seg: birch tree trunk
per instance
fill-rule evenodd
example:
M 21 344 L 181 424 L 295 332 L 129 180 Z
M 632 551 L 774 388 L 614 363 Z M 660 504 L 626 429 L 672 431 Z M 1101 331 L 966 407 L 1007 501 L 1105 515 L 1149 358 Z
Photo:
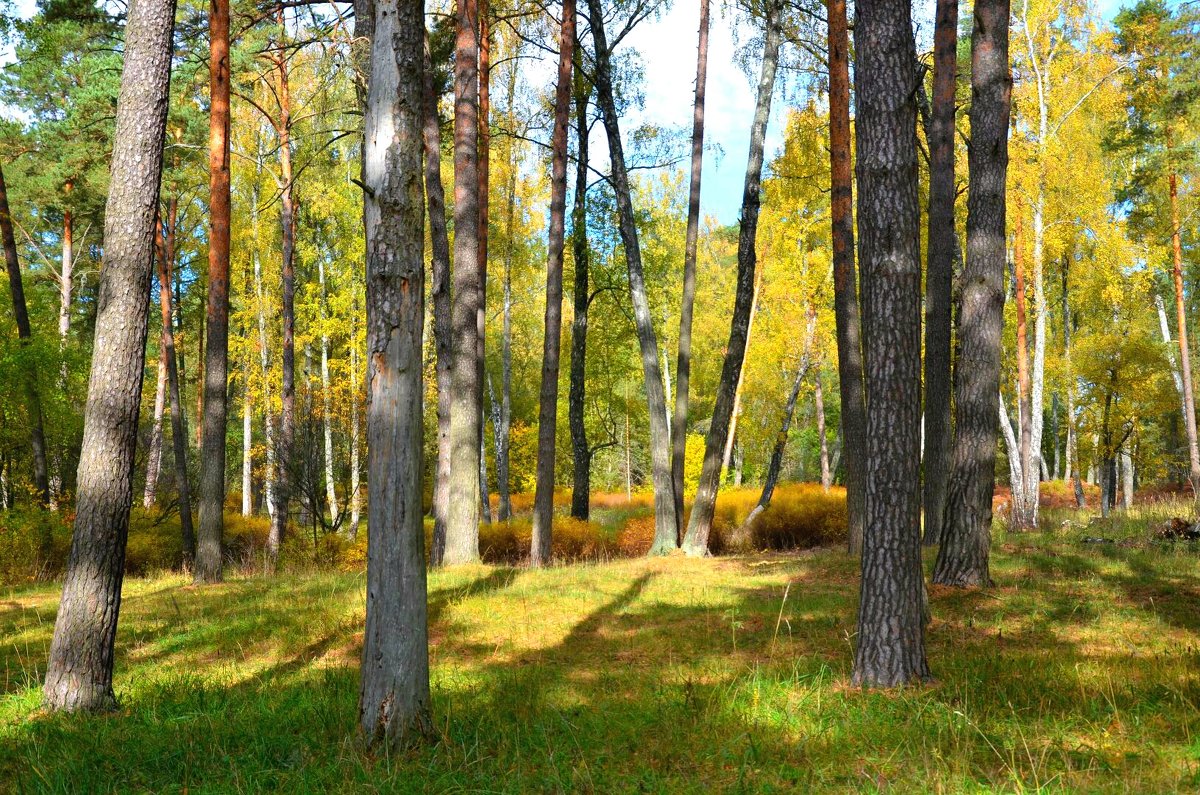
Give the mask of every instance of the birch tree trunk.
M 548 233 L 548 246 L 544 346 L 539 411 L 538 446 L 530 564 L 537 566 L 548 564 L 551 558 L 557 410 L 561 332 L 561 317 L 566 200 L 567 159 L 572 83 L 572 68 L 576 21 L 576 0 L 564 0 L 560 33 L 558 75 L 555 98 L 552 143 L 550 221 Z M 502 512 L 505 493 L 502 489 Z
M 161 456 L 163 437 L 163 429 L 162 422 L 166 396 L 166 362 L 161 352 L 158 359 L 154 410 L 147 459 L 146 473 L 143 492 L 143 507 L 148 508 L 154 504 L 156 497 L 158 476 L 161 463 Z
M 46 672 L 43 704 L 51 711 L 111 711 L 116 705 L 112 684 L 114 645 L 121 594 L 132 489 L 137 420 L 140 408 L 154 243 L 154 224 L 159 190 L 169 90 L 175 5 L 172 0 L 135 0 L 130 5 L 125 34 L 125 58 L 116 113 L 109 193 L 105 211 L 104 262 L 101 268 L 94 341 L 77 486 L 76 521 Z
M 619 227 L 626 258 L 634 316 L 641 356 L 650 427 L 651 464 L 655 507 L 655 535 L 650 555 L 663 555 L 677 548 L 677 526 L 670 459 L 671 443 L 656 339 L 646 288 L 636 223 L 612 83 L 611 56 L 603 23 L 602 0 L 588 0 L 596 58 L 595 78 L 598 101 L 607 135 L 612 171 L 612 180 L 619 216 Z
M 691 556 L 706 556 L 722 465 L 722 454 L 731 435 L 731 419 L 735 417 L 735 407 L 756 295 L 756 241 L 765 135 L 770 112 L 781 38 L 782 3 L 778 0 L 768 0 L 765 9 L 765 36 L 761 71 L 751 132 L 741 211 L 738 252 L 738 274 L 731 328 L 711 423 L 707 437 L 704 461 L 683 544 L 684 552 Z
M 498 425 L 494 425 L 495 453 L 498 499 L 498 519 L 506 522 L 512 517 L 510 471 L 512 408 L 512 294 L 513 234 L 516 204 L 517 164 L 513 162 L 508 181 L 506 203 L 506 247 L 504 259 L 501 356 L 502 373 L 501 396 Z M 515 101 L 518 71 L 514 62 L 508 73 L 506 118 L 509 130 L 516 130 Z M 523 40 L 518 37 L 511 58 L 519 62 Z M 561 277 L 559 312 L 561 317 Z M 510 144 L 508 154 L 512 159 L 512 148 Z
M 59 310 L 58 329 L 60 340 L 60 344 L 65 345 L 70 331 L 72 313 L 74 280 L 73 275 L 74 266 L 73 243 L 73 216 L 70 209 L 64 209 L 63 218 L 62 247 L 62 258 L 59 279 Z M 64 187 L 64 192 L 69 194 L 72 189 L 72 184 L 69 180 Z
M 1016 316 L 1016 352 L 1018 375 L 1018 423 L 1019 445 L 1016 451 L 1019 462 L 1019 478 L 1011 483 L 1012 497 L 1011 523 L 1014 529 L 1024 530 L 1034 529 L 1030 522 L 1035 520 L 1029 502 L 1037 499 L 1036 493 L 1029 491 L 1028 472 L 1035 464 L 1032 447 L 1034 407 L 1029 370 L 1029 354 L 1027 333 L 1023 222 L 1019 204 L 1015 220 L 1014 243 L 1015 306 Z
M 252 402 L 251 398 L 249 374 L 250 367 L 248 361 L 243 365 L 242 418 L 242 516 L 247 517 L 253 514 L 253 460 L 252 453 L 253 439 Z
M 819 443 L 820 457 L 821 481 L 824 493 L 829 493 L 833 480 L 833 476 L 831 468 L 827 435 L 821 371 L 819 365 L 814 380 L 814 389 L 815 409 Z
M 986 0 L 975 5 L 972 39 L 972 104 L 969 117 L 973 133 L 968 148 L 968 183 L 967 258 L 964 272 L 959 333 L 961 352 L 955 378 L 955 433 L 952 474 L 948 485 L 944 535 L 935 564 L 933 582 L 962 587 L 990 585 L 989 554 L 991 531 L 996 425 L 1003 411 L 999 398 L 1004 292 L 1007 149 L 1012 80 L 1008 60 L 1009 0 Z
M 269 355 L 269 343 L 266 326 L 266 298 L 263 283 L 261 261 L 258 250 L 257 237 L 258 213 L 257 215 L 258 192 L 256 188 L 252 193 L 252 224 L 255 230 L 252 258 L 254 286 L 257 303 L 257 324 L 259 360 L 263 398 L 263 416 L 266 453 L 266 464 L 264 476 L 264 488 L 266 505 L 273 525 L 276 507 L 275 498 L 275 479 L 277 471 L 275 421 L 272 415 L 271 378 Z M 261 159 L 256 163 L 261 167 Z
M 360 528 L 361 512 L 360 454 L 359 437 L 360 430 L 359 409 L 359 385 L 357 329 L 358 306 L 356 299 L 352 306 L 349 362 L 350 396 L 350 491 L 349 499 L 350 515 L 349 537 L 352 541 L 356 540 Z
M 329 337 L 325 327 L 327 311 L 327 290 L 324 261 L 320 256 L 318 262 L 319 287 L 321 292 L 320 309 L 320 319 L 322 323 L 320 374 L 322 391 L 324 461 L 324 470 L 326 490 L 326 498 L 331 521 L 336 523 L 340 514 L 336 493 L 333 460 L 331 385 L 329 367 Z
M 422 142 L 423 105 L 421 88 L 423 16 L 422 0 L 377 0 L 364 135 L 364 219 L 367 237 L 367 414 L 369 503 L 366 615 L 361 672 L 359 724 L 368 745 L 399 749 L 431 737 L 426 584 L 422 499 L 422 340 L 424 313 Z

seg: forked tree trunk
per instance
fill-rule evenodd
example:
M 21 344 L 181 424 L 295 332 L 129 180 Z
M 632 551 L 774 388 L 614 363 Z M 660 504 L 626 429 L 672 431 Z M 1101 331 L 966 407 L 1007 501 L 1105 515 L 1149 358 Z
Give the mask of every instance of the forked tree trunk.
M 655 534 L 650 555 L 662 555 L 678 547 L 678 540 L 670 456 L 671 444 L 657 341 L 647 294 L 636 222 L 612 82 L 611 54 L 603 24 L 603 8 L 600 0 L 588 0 L 596 58 L 595 79 L 599 106 L 602 114 L 610 155 L 613 185 L 619 217 L 619 228 L 625 253 L 636 329 L 639 342 L 649 418 L 651 466 L 654 489 L 655 517 Z
M 114 131 L 109 194 L 105 210 L 104 261 L 101 267 L 92 361 L 77 482 L 77 502 L 73 538 L 51 645 L 44 690 L 45 706 L 52 711 L 99 711 L 116 707 L 112 684 L 114 644 L 121 596 L 142 385 L 154 243 L 154 227 L 159 190 L 170 80 L 175 3 L 171 0 L 137 0 L 131 4 L 126 30 L 124 63 Z
M 965 587 L 990 585 L 989 556 L 997 424 L 999 420 L 1000 365 L 1003 328 L 1007 156 L 1011 85 L 1008 56 L 1009 0 L 986 0 L 976 4 L 972 40 L 972 104 L 970 112 L 971 138 L 968 149 L 968 182 L 967 255 L 963 277 L 959 334 L 961 353 L 955 379 L 955 433 L 952 474 L 948 485 L 944 534 L 932 575 L 935 583 Z
M 450 408 L 452 396 L 453 329 L 451 324 L 450 255 L 446 219 L 444 191 L 441 179 L 441 136 L 436 97 L 434 93 L 433 70 L 426 31 L 423 52 L 422 89 L 424 174 L 431 242 L 431 298 L 433 305 L 433 328 L 436 357 L 437 417 L 437 457 L 433 495 L 434 534 L 431 552 L 432 565 L 441 565 L 445 548 L 451 466 Z
M 934 77 L 932 111 L 927 134 L 929 150 L 928 250 L 925 301 L 925 362 L 923 496 L 924 543 L 930 545 L 940 542 L 950 449 L 952 279 L 957 241 L 954 209 L 956 192 L 954 143 L 956 100 L 958 0 L 937 0 L 934 38 Z
M 782 1 L 768 0 L 765 9 L 765 39 L 744 184 L 739 235 L 737 284 L 729 337 L 712 419 L 706 441 L 704 461 L 683 544 L 684 553 L 694 556 L 706 556 L 721 473 L 723 452 L 730 434 L 745 353 L 749 338 L 751 319 L 757 292 L 756 267 L 756 242 L 765 136 L 770 110 L 782 34 L 781 29 Z
M 421 91 L 423 4 L 418 0 L 378 0 L 365 121 L 364 162 L 364 216 L 367 238 L 367 412 L 369 504 L 366 619 L 361 672 L 359 725 L 368 745 L 395 749 L 421 741 L 431 734 L 425 564 L 422 497 L 422 339 L 424 315 L 422 148 L 423 105 Z
M 7 195 L 2 168 L 0 170 L 0 235 L 2 239 L 7 273 L 13 305 L 13 313 L 18 329 L 18 338 L 25 347 L 31 338 L 31 330 Z M 36 367 L 29 361 L 23 375 L 30 430 L 31 449 L 34 466 L 34 483 L 41 506 L 49 505 L 50 492 L 45 439 L 40 397 L 38 389 Z
M 589 272 L 590 256 L 587 232 L 587 209 L 586 200 L 588 169 L 588 109 L 590 90 L 581 67 L 583 49 L 576 38 L 574 96 L 577 152 L 572 220 L 572 240 L 574 271 L 570 377 L 568 401 L 568 416 L 572 445 L 573 470 L 571 516 L 586 521 L 590 513 L 590 472 L 592 453 L 587 436 L 585 417 L 588 312 L 591 300 Z
M 858 286 L 855 262 L 853 204 L 853 177 L 851 157 L 849 58 L 849 43 L 845 0 L 826 0 L 828 25 L 832 243 L 834 275 L 834 299 L 841 415 L 842 454 L 846 474 L 849 551 L 853 554 L 861 550 L 865 505 L 865 443 L 866 431 L 865 394 Z
M 863 273 L 863 314 L 869 321 L 865 347 L 867 404 L 866 495 L 858 632 L 852 683 L 864 687 L 889 687 L 927 680 L 930 675 L 924 651 L 924 592 L 920 537 L 920 384 L 921 284 L 914 47 L 910 3 L 898 0 L 872 0 L 858 4 L 855 30 L 857 134 L 859 262 Z
M 453 332 L 450 427 L 451 460 L 445 549 L 442 562 L 446 564 L 470 563 L 479 560 L 480 480 L 480 451 L 482 423 L 482 381 L 478 354 L 481 340 L 477 323 L 484 308 L 484 291 L 479 242 L 480 220 L 478 122 L 478 23 L 476 0 L 458 0 L 455 66 L 455 90 L 454 153 L 455 164 L 454 249 L 452 328 Z
M 155 400 L 150 442 L 148 450 L 146 472 L 143 493 L 143 507 L 148 508 L 154 504 L 156 497 L 158 476 L 161 463 L 161 455 L 163 439 L 163 429 L 162 422 L 166 396 L 166 363 L 161 351 L 158 358 Z
M 554 126 L 552 136 L 551 194 L 548 245 L 544 346 L 539 413 L 538 446 L 530 564 L 537 566 L 549 564 L 551 554 L 560 345 L 567 168 L 567 160 L 572 82 L 573 49 L 575 40 L 576 10 L 575 0 L 564 0 L 559 43 L 559 62 L 554 108 Z
M 210 213 L 206 339 L 203 386 L 204 400 L 200 480 L 198 486 L 199 527 L 194 576 L 196 583 L 213 583 L 222 580 L 222 550 L 224 523 L 227 397 L 231 193 L 230 188 L 230 0 L 213 0 L 210 7 L 210 98 L 209 155 Z
M 710 0 L 700 0 L 700 13 L 691 152 L 691 166 L 685 246 L 675 402 L 671 429 L 672 443 L 672 476 L 674 488 L 676 519 L 682 524 L 684 513 L 684 475 L 686 456 L 686 440 L 689 403 L 692 323 L 696 285 L 695 280 L 703 155 L 705 97 L 707 67 Z M 683 527 L 677 530 L 682 536 Z

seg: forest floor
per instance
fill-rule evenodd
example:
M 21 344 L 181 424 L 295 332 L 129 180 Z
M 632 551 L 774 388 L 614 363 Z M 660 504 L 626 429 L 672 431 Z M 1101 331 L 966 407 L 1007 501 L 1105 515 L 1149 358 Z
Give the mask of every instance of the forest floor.
M 178 575 L 127 580 L 117 647 L 118 714 L 98 717 L 51 717 L 39 711 L 39 688 L 54 620 L 58 588 L 50 584 L 0 591 L 0 791 L 141 791 L 664 792 L 836 790 L 927 792 L 1034 790 L 1167 792 L 1200 789 L 1200 558 L 1191 544 L 1081 544 L 1097 528 L 1062 527 L 1051 513 L 1052 532 L 1017 535 L 997 530 L 993 548 L 994 589 L 970 592 L 932 588 L 933 622 L 926 637 L 934 684 L 878 694 L 848 686 L 857 587 L 856 564 L 841 550 L 691 560 L 680 558 L 630 560 L 538 570 L 485 566 L 434 572 L 429 581 L 433 706 L 439 741 L 426 749 L 388 757 L 366 755 L 355 740 L 358 667 L 365 607 L 362 574 L 248 577 L 196 590 Z M 1120 524 L 1106 529 L 1118 539 L 1134 531 Z

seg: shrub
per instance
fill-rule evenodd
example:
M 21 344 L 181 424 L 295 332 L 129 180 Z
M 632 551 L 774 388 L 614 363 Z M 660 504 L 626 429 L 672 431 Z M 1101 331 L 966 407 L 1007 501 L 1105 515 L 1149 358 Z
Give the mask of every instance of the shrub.
M 598 523 L 587 522 L 564 516 L 555 516 L 552 532 L 552 557 L 559 562 L 608 559 L 617 555 L 617 546 Z M 532 539 L 532 522 L 525 519 L 505 521 L 480 526 L 480 556 L 485 563 L 502 564 L 516 564 L 528 561 Z
M 53 513 L 30 506 L 22 506 L 0 513 L 0 582 L 12 584 L 46 578 L 61 573 L 70 550 L 71 528 L 62 515 Z

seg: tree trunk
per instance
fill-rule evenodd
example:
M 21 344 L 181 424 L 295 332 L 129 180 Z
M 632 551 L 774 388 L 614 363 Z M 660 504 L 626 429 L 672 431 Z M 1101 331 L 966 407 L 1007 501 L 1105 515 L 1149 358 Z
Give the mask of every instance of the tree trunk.
M 586 198 L 588 170 L 588 104 L 590 92 L 581 67 L 581 48 L 577 38 L 575 52 L 575 70 L 574 93 L 577 153 L 572 221 L 572 237 L 574 272 L 570 378 L 568 402 L 568 416 L 572 445 L 573 467 L 571 516 L 586 521 L 590 513 L 590 470 L 592 455 L 587 436 L 585 420 L 587 332 L 590 296 Z
M 44 691 L 45 705 L 49 710 L 90 711 L 114 709 L 113 654 L 124 569 L 148 319 L 148 300 L 154 254 L 154 226 L 159 189 L 169 90 L 175 5 L 172 0 L 138 0 L 131 5 L 126 30 L 124 63 L 114 131 L 109 194 L 105 210 L 104 263 L 101 269 L 92 360 L 77 486 L 77 502 L 73 538 L 51 645 Z
M 482 523 L 490 525 L 493 520 L 491 509 L 487 467 L 486 444 L 483 431 L 486 427 L 486 420 L 481 414 L 480 423 L 481 432 L 479 438 L 479 484 L 480 514 Z M 492 400 L 493 406 L 496 401 Z
M 1178 200 L 1177 175 L 1173 170 L 1168 176 L 1172 231 L 1171 239 L 1173 258 L 1173 279 L 1175 290 L 1178 340 L 1180 348 L 1180 369 L 1184 394 L 1185 430 L 1187 436 L 1189 456 L 1189 472 L 1194 498 L 1200 500 L 1200 447 L 1197 440 L 1194 394 L 1190 364 L 1190 354 L 1186 323 L 1181 238 L 1181 227 Z
M 264 483 L 265 499 L 269 515 L 273 523 L 275 512 L 275 480 L 277 471 L 275 421 L 272 415 L 271 385 L 271 376 L 269 358 L 269 342 L 266 327 L 266 298 L 263 284 L 261 263 L 257 241 L 258 216 L 257 209 L 259 197 L 256 187 L 251 194 L 251 222 L 254 229 L 254 247 L 251 253 L 253 268 L 254 287 L 257 303 L 257 325 L 259 360 L 261 379 L 264 430 L 266 453 L 266 464 L 264 472 Z M 261 166 L 261 159 L 258 159 L 255 166 Z
M 1015 221 L 1014 242 L 1015 305 L 1016 317 L 1016 352 L 1018 376 L 1018 425 L 1019 441 L 1018 452 L 1021 477 L 1011 484 L 1012 492 L 1012 508 L 1011 517 L 1013 529 L 1024 530 L 1034 529 L 1029 523 L 1033 519 L 1029 501 L 1037 497 L 1028 490 L 1028 470 L 1035 465 L 1032 453 L 1033 423 L 1033 402 L 1029 370 L 1029 352 L 1027 338 L 1025 270 L 1024 261 L 1024 239 L 1022 218 L 1018 204 Z
M 74 278 L 73 277 L 74 264 L 73 247 L 73 216 L 70 209 L 64 209 L 63 218 L 62 251 L 62 258 L 59 282 L 60 294 L 60 300 L 58 330 L 61 344 L 65 345 L 70 331 L 72 311 Z M 68 181 L 65 186 L 65 192 L 69 194 L 72 188 L 72 183 Z
M 515 218 L 518 169 L 513 165 L 507 187 L 506 208 L 506 246 L 504 258 L 501 357 L 502 372 L 501 400 L 498 414 L 500 423 L 494 425 L 495 453 L 498 499 L 498 519 L 507 522 L 512 516 L 510 472 L 511 431 L 512 421 L 512 295 L 513 233 Z M 508 73 L 506 118 L 509 130 L 516 130 L 515 103 L 518 71 L 514 63 Z M 516 63 L 521 57 L 520 48 L 522 41 L 518 36 L 515 49 L 509 57 Z M 482 139 L 485 143 L 490 140 L 490 130 Z M 511 142 L 507 154 L 512 157 Z M 558 311 L 561 318 L 561 299 Z M 568 83 L 568 99 L 570 87 Z
M 852 680 L 859 687 L 889 687 L 927 680 L 930 675 L 924 651 L 924 594 L 920 533 L 921 488 L 920 483 L 920 343 L 921 281 L 917 150 L 916 145 L 915 56 L 909 3 L 898 0 L 872 0 L 858 5 L 854 35 L 858 57 L 856 71 L 859 260 L 863 270 L 863 311 L 869 321 L 865 348 L 867 405 L 866 494 L 858 633 Z
M 819 365 L 814 380 L 815 409 L 819 443 L 821 478 L 822 487 L 824 492 L 829 492 L 833 482 L 833 471 L 831 467 L 827 435 L 823 393 L 822 374 Z
M 336 494 L 333 461 L 331 386 L 329 366 L 329 336 L 324 328 L 327 312 L 327 288 L 325 274 L 324 258 L 318 258 L 318 274 L 321 293 L 320 300 L 320 318 L 322 322 L 320 374 L 322 390 L 323 438 L 324 448 L 324 471 L 327 503 L 331 521 L 336 524 L 340 513 Z
M 210 214 L 206 340 L 203 388 L 204 398 L 200 478 L 198 492 L 199 523 L 194 577 L 197 584 L 219 582 L 222 578 L 222 550 L 226 447 L 230 242 L 231 199 L 230 186 L 230 0 L 212 0 L 210 15 L 210 108 L 209 149 Z
M 433 329 L 436 354 L 437 417 L 438 431 L 437 457 L 433 495 L 434 534 L 431 555 L 433 566 L 441 565 L 445 548 L 447 518 L 449 507 L 449 483 L 451 467 L 450 408 L 452 396 L 452 370 L 453 332 L 451 324 L 450 257 L 445 208 L 444 190 L 441 179 L 441 136 L 436 97 L 434 93 L 432 64 L 426 31 L 424 47 L 422 85 L 424 176 L 431 240 L 431 298 L 433 305 Z
M 477 13 L 476 0 L 458 0 L 455 66 L 455 106 L 454 157 L 455 161 L 454 250 L 452 327 L 453 331 L 450 420 L 451 462 L 445 548 L 442 563 L 451 564 L 474 562 L 479 560 L 478 542 L 482 395 L 483 387 L 478 358 L 480 342 L 478 320 L 484 308 L 484 290 L 479 241 L 480 219 L 478 76 Z
M 845 0 L 826 0 L 828 26 L 832 244 L 834 275 L 834 303 L 838 358 L 839 387 L 841 402 L 841 435 L 847 492 L 848 548 L 852 555 L 858 553 L 862 544 L 865 506 L 865 482 L 866 406 L 859 301 L 854 248 L 853 179 L 851 155 L 849 60 L 849 43 Z
M 162 422 L 166 396 L 166 363 L 161 351 L 158 359 L 154 410 L 151 431 L 151 437 L 148 450 L 146 472 L 143 494 L 143 507 L 148 508 L 154 504 L 157 491 L 157 483 L 161 460 L 163 437 L 163 429 Z
M 7 195 L 2 169 L 0 169 L 0 235 L 2 239 L 6 266 L 13 306 L 13 314 L 18 330 L 18 337 L 25 346 L 31 338 L 31 330 Z M 35 364 L 29 361 L 24 374 L 24 382 L 30 429 L 31 448 L 34 466 L 34 482 L 40 504 L 44 506 L 49 505 L 50 493 L 46 447 L 40 397 L 37 385 L 37 373 Z
M 1127 511 L 1132 508 L 1134 495 L 1135 483 L 1133 459 L 1126 445 L 1120 452 L 1120 460 L 1122 479 L 1122 508 Z
M 161 323 L 161 354 L 167 362 L 168 392 L 171 412 L 173 457 L 181 527 L 183 567 L 186 572 L 193 568 L 196 546 L 196 539 L 192 521 L 190 487 L 187 459 L 188 440 L 180 389 L 181 377 L 177 361 L 172 317 L 174 311 L 170 286 L 174 269 L 177 211 L 178 201 L 173 196 L 168 203 L 166 230 L 161 236 L 163 247 L 158 258 L 159 268 Z
M 566 176 L 572 82 L 573 47 L 575 42 L 576 12 L 575 0 L 563 0 L 559 52 L 558 79 L 556 87 L 552 141 L 551 189 L 543 359 L 539 414 L 537 463 L 531 551 L 531 564 L 537 566 L 549 564 L 551 557 L 556 435 L 561 327 L 564 237 L 565 233 Z
M 243 364 L 242 405 L 243 422 L 242 435 L 242 514 L 245 518 L 253 514 L 253 458 L 252 454 L 253 440 L 253 415 L 250 384 L 250 366 L 248 358 Z
M 990 585 L 989 559 L 997 424 L 1001 410 L 998 402 L 1003 324 L 1007 156 L 1011 85 L 1008 56 L 1009 0 L 989 0 L 976 4 L 972 41 L 972 105 L 969 119 L 973 132 L 968 149 L 968 184 L 967 257 L 963 280 L 959 334 L 961 352 L 956 372 L 955 431 L 952 474 L 948 485 L 944 536 L 936 559 L 933 582 L 962 587 Z
M 671 444 L 657 343 L 646 288 L 637 229 L 612 82 L 611 56 L 603 23 L 602 0 L 588 0 L 595 46 L 597 95 L 607 136 L 612 170 L 612 180 L 619 216 L 619 228 L 625 252 L 635 321 L 641 356 L 650 427 L 650 448 L 655 510 L 655 534 L 650 555 L 662 555 L 678 547 L 677 527 L 670 458 Z
M 742 202 L 738 252 L 738 277 L 730 333 L 711 423 L 707 437 L 704 461 L 683 544 L 684 551 L 691 556 L 706 556 L 722 465 L 721 457 L 731 430 L 731 419 L 735 418 L 735 406 L 757 293 L 755 244 L 759 211 L 764 142 L 770 111 L 781 39 L 782 3 L 778 0 L 768 0 L 765 10 L 765 36 L 761 71 L 752 126 Z
M 431 736 L 426 585 L 422 499 L 422 339 L 424 312 L 422 149 L 423 104 L 421 92 L 423 5 L 419 0 L 378 0 L 365 122 L 364 161 L 364 215 L 367 237 L 367 342 L 368 529 L 367 594 L 358 722 L 368 745 L 401 748 Z
M 928 248 L 925 301 L 925 364 L 923 494 L 924 543 L 929 546 L 940 542 L 950 450 L 952 280 L 957 240 L 954 209 L 956 192 L 954 140 L 956 101 L 958 0 L 937 0 L 934 38 L 934 77 L 932 110 L 927 136 L 929 152 Z
M 671 429 L 672 443 L 672 475 L 674 490 L 676 518 L 681 524 L 684 516 L 684 475 L 686 456 L 687 424 L 689 405 L 692 321 L 696 286 L 695 277 L 700 206 L 703 153 L 705 97 L 708 49 L 710 0 L 700 0 L 700 18 L 698 38 L 689 192 L 679 337 L 675 403 Z M 681 537 L 683 528 L 679 527 L 677 531 Z
M 741 402 L 743 383 L 744 357 L 743 353 L 743 367 L 738 373 L 736 387 L 734 391 L 733 406 L 721 461 L 721 473 L 728 473 L 733 461 L 733 453 L 736 440 L 737 428 L 742 408 Z M 746 348 L 748 349 L 752 336 L 755 317 L 757 313 L 758 299 L 761 286 L 762 276 L 761 270 L 756 275 L 748 322 L 746 329 Z M 740 478 L 735 478 L 735 485 L 740 485 Z
M 349 362 L 350 396 L 350 493 L 349 497 L 350 515 L 349 537 L 352 541 L 356 540 L 360 528 L 361 510 L 360 453 L 359 434 L 360 430 L 359 407 L 359 397 L 360 393 L 357 333 L 358 304 L 356 299 L 352 302 Z

